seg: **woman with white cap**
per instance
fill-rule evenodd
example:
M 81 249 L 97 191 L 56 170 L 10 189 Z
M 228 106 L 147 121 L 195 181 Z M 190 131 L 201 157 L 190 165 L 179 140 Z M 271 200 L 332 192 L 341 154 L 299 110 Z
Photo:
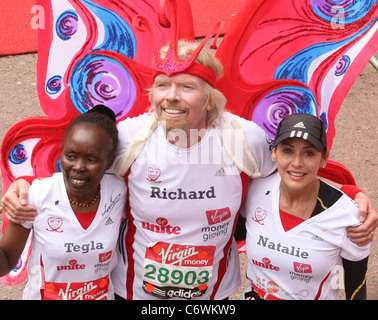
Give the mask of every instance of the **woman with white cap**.
M 247 277 L 250 283 L 243 296 L 246 299 L 288 300 L 297 299 L 311 300 L 324 299 L 336 299 L 341 279 L 338 274 L 344 270 L 346 295 L 346 299 L 366 299 L 366 274 L 369 251 L 369 246 L 357 246 L 347 238 L 346 227 L 361 224 L 358 220 L 358 208 L 356 203 L 340 191 L 317 178 L 319 168 L 326 165 L 328 156 L 326 133 L 323 122 L 317 117 L 307 114 L 295 114 L 284 118 L 277 129 L 272 156 L 272 160 L 277 162 L 278 172 L 267 178 L 254 180 L 248 189 L 243 214 L 246 218 L 247 237 L 246 244 L 248 260 Z

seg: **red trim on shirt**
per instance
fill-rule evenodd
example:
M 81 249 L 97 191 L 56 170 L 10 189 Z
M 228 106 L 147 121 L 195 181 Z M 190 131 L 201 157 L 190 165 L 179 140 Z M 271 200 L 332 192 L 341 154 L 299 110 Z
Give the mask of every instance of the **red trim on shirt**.
M 290 230 L 295 227 L 301 223 L 305 221 L 305 220 L 298 217 L 290 214 L 284 211 L 280 210 L 280 217 L 282 225 L 285 231 L 286 232 Z
M 331 273 L 331 270 L 323 280 L 320 285 L 317 293 L 315 298 L 313 299 L 315 300 L 319 300 L 319 296 L 320 297 L 322 292 L 323 286 L 325 282 L 328 278 Z
M 129 201 L 127 201 L 127 219 L 128 217 L 127 226 L 126 238 L 121 240 L 125 242 L 126 253 L 128 262 L 127 270 L 126 285 L 126 300 L 133 300 L 134 293 L 133 288 L 134 281 L 135 277 L 135 266 L 134 251 L 133 245 L 135 240 L 136 228 L 134 224 L 134 218 L 131 213 L 131 206 Z M 127 199 L 129 199 L 130 194 L 130 190 L 128 184 L 128 180 L 130 172 L 130 168 L 125 175 L 125 181 L 127 188 Z
M 76 217 L 83 228 L 86 230 L 88 229 L 95 217 L 97 212 L 97 210 L 96 210 L 92 212 L 79 213 L 75 212 Z
M 227 269 L 227 265 L 229 253 L 233 240 L 233 236 L 231 236 L 223 250 L 223 257 L 219 263 L 218 274 L 217 282 L 215 284 L 212 293 L 210 297 L 210 300 L 214 300 L 217 293 L 219 289 L 219 287 L 226 273 Z M 248 175 L 243 172 L 241 172 L 240 176 L 242 184 L 242 195 L 241 204 L 243 201 L 249 184 L 250 178 Z M 239 214 L 238 212 L 235 216 L 233 230 L 231 234 L 233 235 L 235 231 Z

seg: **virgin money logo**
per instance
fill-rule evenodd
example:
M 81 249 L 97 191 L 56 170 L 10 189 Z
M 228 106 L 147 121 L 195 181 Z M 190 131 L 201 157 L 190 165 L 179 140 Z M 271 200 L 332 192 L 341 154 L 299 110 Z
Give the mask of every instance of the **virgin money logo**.
M 224 221 L 230 218 L 231 216 L 231 212 L 229 208 L 227 207 L 225 208 L 223 208 L 214 210 L 210 210 L 206 211 L 206 214 L 209 225 L 213 225 Z
M 294 271 L 300 273 L 312 273 L 312 269 L 311 265 L 302 263 L 294 262 Z
M 106 262 L 106 261 L 110 260 L 110 259 L 112 255 L 112 251 L 110 251 L 108 252 L 99 254 L 99 262 L 102 263 Z

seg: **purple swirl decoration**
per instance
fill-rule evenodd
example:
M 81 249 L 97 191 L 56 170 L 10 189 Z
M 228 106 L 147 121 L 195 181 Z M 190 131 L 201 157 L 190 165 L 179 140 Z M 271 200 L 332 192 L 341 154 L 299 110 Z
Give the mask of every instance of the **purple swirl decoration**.
M 78 15 L 75 11 L 71 10 L 68 10 L 64 12 L 58 17 L 56 24 L 56 32 L 59 37 L 63 40 L 68 40 L 77 32 L 78 26 Z
M 136 87 L 133 78 L 125 67 L 120 63 L 114 59 L 106 56 L 91 54 L 81 60 L 75 67 L 70 82 L 70 91 L 71 99 L 75 107 L 80 113 L 84 113 L 98 104 L 102 104 L 113 110 L 116 115 L 117 120 L 124 119 L 134 105 L 136 98 Z
M 22 266 L 22 258 L 19 258 L 19 259 L 16 265 L 12 270 L 13 272 L 17 272 Z
M 351 61 L 349 56 L 348 55 L 344 55 L 339 61 L 336 66 L 335 75 L 336 76 L 340 76 L 344 74 L 348 69 Z
M 263 128 L 271 139 L 274 139 L 275 133 L 278 126 L 282 119 L 289 115 L 297 113 L 307 113 L 317 115 L 317 104 L 312 92 L 309 89 L 300 87 L 287 86 L 272 91 L 261 99 L 256 106 L 253 113 L 252 121 L 258 124 L 262 128 Z
M 59 93 L 62 88 L 62 77 L 60 76 L 54 76 L 47 81 L 46 88 L 46 92 L 50 94 L 55 94 Z
M 327 114 L 324 112 L 322 112 L 319 117 L 321 121 L 322 121 L 325 126 L 326 129 L 328 129 L 328 125 Z
M 28 157 L 26 149 L 24 145 L 22 144 L 17 144 L 11 151 L 9 155 L 9 159 L 11 163 L 16 164 L 16 165 L 24 163 L 27 159 Z

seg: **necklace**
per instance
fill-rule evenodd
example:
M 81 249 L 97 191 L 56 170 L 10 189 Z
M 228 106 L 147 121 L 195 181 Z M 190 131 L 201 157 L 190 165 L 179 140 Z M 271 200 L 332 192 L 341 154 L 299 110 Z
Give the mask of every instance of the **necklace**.
M 84 207 L 87 208 L 92 206 L 96 203 L 100 196 L 101 186 L 100 184 L 98 187 L 98 191 L 96 195 L 92 201 L 88 204 L 81 203 L 77 201 L 75 201 L 70 198 L 69 197 L 69 202 L 73 205 L 80 207 Z
M 280 198 L 280 209 L 284 211 L 300 218 L 304 220 L 308 219 L 311 215 L 317 203 L 320 199 L 317 194 L 314 198 L 310 200 L 308 205 L 302 210 L 299 209 L 298 206 L 294 206 L 295 209 L 293 211 L 293 207 L 289 206 L 285 200 L 281 197 Z

